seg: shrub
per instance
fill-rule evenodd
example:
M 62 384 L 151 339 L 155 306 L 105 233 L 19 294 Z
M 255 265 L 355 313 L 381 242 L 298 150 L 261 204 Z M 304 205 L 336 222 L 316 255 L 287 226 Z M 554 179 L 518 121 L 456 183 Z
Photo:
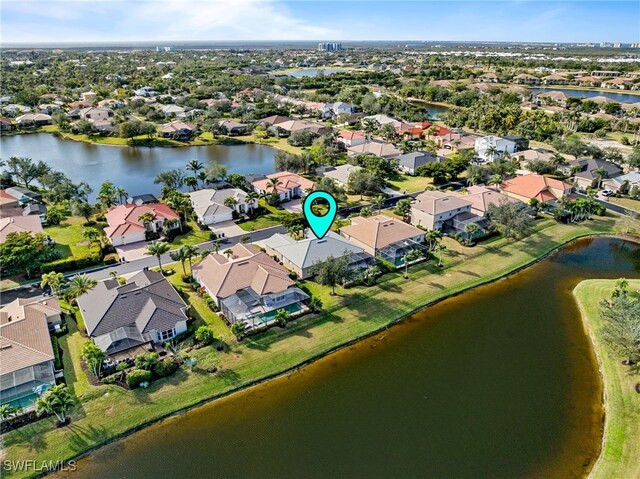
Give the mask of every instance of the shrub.
M 159 357 L 158 353 L 154 352 L 149 353 L 141 354 L 135 357 L 134 363 L 136 368 L 151 371 L 158 362 L 159 361 Z
M 147 382 L 151 381 L 152 377 L 152 372 L 147 370 L 139 369 L 132 369 L 127 373 L 126 377 L 126 381 L 127 385 L 131 388 L 135 388 L 139 386 L 143 382 Z
M 104 264 L 108 265 L 117 263 L 119 261 L 118 260 L 115 254 L 109 254 L 104 256 Z
M 218 310 L 217 306 L 215 302 L 211 296 L 205 293 L 203 297 L 208 306 L 212 311 L 217 312 Z
M 87 268 L 93 266 L 100 264 L 102 261 L 102 257 L 100 252 L 95 252 L 83 256 L 71 257 L 60 259 L 41 265 L 40 269 L 42 274 L 54 271 L 57 272 L 64 272 Z
M 205 345 L 211 344 L 215 338 L 213 331 L 210 327 L 206 326 L 200 326 L 195 333 L 195 338 L 201 343 Z
M 60 370 L 63 369 L 63 364 L 61 359 L 60 348 L 58 343 L 58 339 L 55 335 L 51 337 L 53 351 L 54 355 L 54 366 L 56 370 Z
M 130 368 L 132 366 L 130 363 L 126 362 L 120 362 L 122 363 L 118 363 L 116 367 L 116 371 L 120 372 Z
M 179 363 L 175 358 L 171 357 L 167 357 L 160 361 L 154 366 L 153 371 L 156 377 L 160 378 L 169 376 L 173 374 L 177 371 L 179 367 Z
M 105 377 L 100 380 L 101 383 L 106 384 L 114 384 L 118 382 L 121 376 L 121 374 L 120 373 L 116 373 Z

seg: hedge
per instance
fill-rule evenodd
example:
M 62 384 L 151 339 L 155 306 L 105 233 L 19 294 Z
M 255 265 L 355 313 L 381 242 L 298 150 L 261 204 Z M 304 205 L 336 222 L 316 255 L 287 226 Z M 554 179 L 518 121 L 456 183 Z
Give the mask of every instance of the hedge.
M 100 253 L 91 253 L 86 255 L 77 257 L 69 257 L 57 260 L 41 265 L 40 269 L 42 274 L 54 271 L 57 272 L 64 272 L 87 268 L 93 266 L 100 264 L 102 261 L 102 257 Z
M 58 341 L 58 339 L 56 336 L 52 336 L 51 339 L 54 356 L 54 366 L 56 370 L 60 370 L 63 369 L 63 365 L 60 353 L 60 349 Z
M 142 382 L 150 382 L 152 379 L 152 372 L 150 371 L 139 369 L 132 369 L 127 373 L 126 378 L 126 382 L 129 387 L 134 388 L 138 387 Z
M 154 367 L 154 372 L 156 377 L 160 378 L 169 376 L 173 374 L 177 371 L 179 367 L 179 363 L 176 359 L 171 357 L 167 357 L 157 363 Z

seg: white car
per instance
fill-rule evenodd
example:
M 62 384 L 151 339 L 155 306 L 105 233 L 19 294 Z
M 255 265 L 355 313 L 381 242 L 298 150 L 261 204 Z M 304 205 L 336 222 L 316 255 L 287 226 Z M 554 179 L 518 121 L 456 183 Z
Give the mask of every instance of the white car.
M 601 192 L 602 196 L 608 197 L 613 195 L 614 193 L 613 191 L 606 189 Z

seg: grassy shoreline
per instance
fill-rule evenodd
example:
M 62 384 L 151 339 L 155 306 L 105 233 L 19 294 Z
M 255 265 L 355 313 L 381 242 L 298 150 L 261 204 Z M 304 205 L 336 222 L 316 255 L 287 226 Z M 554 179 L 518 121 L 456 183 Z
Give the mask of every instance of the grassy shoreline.
M 605 422 L 601 453 L 589 476 L 593 479 L 616 477 L 640 477 L 640 457 L 637 453 L 640 449 L 640 401 L 633 385 L 640 380 L 640 375 L 629 375 L 629 368 L 621 364 L 620 358 L 613 356 L 610 350 L 600 337 L 599 330 L 602 324 L 599 315 L 599 301 L 610 297 L 615 285 L 615 280 L 585 280 L 577 285 L 573 292 L 579 306 L 584 325 L 591 339 L 598 360 L 600 373 L 604 388 L 603 400 L 605 412 Z M 640 289 L 640 280 L 630 280 L 629 289 L 632 291 Z
M 4 459 L 31 458 L 38 460 L 68 460 L 78 457 L 162 419 L 299 368 L 334 351 L 375 333 L 429 305 L 462 292 L 499 279 L 529 266 L 576 238 L 598 234 L 613 234 L 621 232 L 621 219 L 615 215 L 578 225 L 563 225 L 547 219 L 538 223 L 536 233 L 518 243 L 499 238 L 473 248 L 463 248 L 448 239 L 449 253 L 445 259 L 445 269 L 440 269 L 431 263 L 424 263 L 411 269 L 408 280 L 403 280 L 401 272 L 385 276 L 377 287 L 341 290 L 339 296 L 329 296 L 327 289 L 307 281 L 309 289 L 323 300 L 325 312 L 321 315 L 302 318 L 284 329 L 273 329 L 237 344 L 228 332 L 199 303 L 193 302 L 197 313 L 203 312 L 204 322 L 210 323 L 228 346 L 228 351 L 219 354 L 208 348 L 199 351 L 199 366 L 204 369 L 215 364 L 221 371 L 215 375 L 180 371 L 170 378 L 153 384 L 148 390 L 125 391 L 114 386 L 88 387 L 83 373 L 77 365 L 65 363 L 67 379 L 80 401 L 80 406 L 72 413 L 73 421 L 70 427 L 57 429 L 49 418 L 4 435 Z M 64 339 L 66 361 L 78 355 L 83 339 L 73 335 Z M 16 478 L 28 475 L 25 471 L 15 473 Z

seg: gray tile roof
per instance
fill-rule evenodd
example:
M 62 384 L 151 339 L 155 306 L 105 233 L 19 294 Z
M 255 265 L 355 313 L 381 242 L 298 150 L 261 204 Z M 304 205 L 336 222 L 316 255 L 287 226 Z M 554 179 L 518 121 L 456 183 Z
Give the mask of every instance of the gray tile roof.
M 177 323 L 186 319 L 184 309 L 186 305 L 173 287 L 160 273 L 151 271 L 142 271 L 130 278 L 126 285 L 118 286 L 116 281 L 111 280 L 99 283 L 95 289 L 78 298 L 78 305 L 82 314 L 88 334 L 92 337 L 98 336 L 112 332 L 119 328 L 135 325 L 137 330 L 142 334 L 155 330 L 161 331 L 173 328 Z
M 401 166 L 415 170 L 419 167 L 429 163 L 436 162 L 441 162 L 445 159 L 440 156 L 434 155 L 429 152 L 419 151 L 415 151 L 398 156 L 399 164 Z

